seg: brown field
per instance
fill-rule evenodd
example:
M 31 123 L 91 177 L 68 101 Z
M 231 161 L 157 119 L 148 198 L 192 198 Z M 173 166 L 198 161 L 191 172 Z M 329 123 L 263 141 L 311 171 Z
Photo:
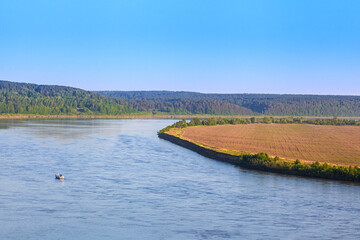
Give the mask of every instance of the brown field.
M 360 126 L 324 126 L 301 124 L 249 124 L 247 125 L 201 126 L 185 128 L 181 136 L 186 139 L 202 144 L 221 149 L 228 149 L 243 152 L 254 153 L 265 152 L 272 156 L 277 156 L 288 159 L 298 159 L 308 161 L 316 161 L 342 165 L 360 165 Z

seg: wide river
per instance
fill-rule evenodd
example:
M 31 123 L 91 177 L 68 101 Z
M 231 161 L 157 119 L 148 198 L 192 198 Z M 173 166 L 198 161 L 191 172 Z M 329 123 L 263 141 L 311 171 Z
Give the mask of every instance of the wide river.
M 20 120 L 7 121 L 1 120 L 0 125 L 0 239 L 198 239 L 360 239 L 360 184 L 287 176 L 248 170 L 206 158 L 157 137 L 156 132 L 163 127 L 172 124 L 173 120 Z M 65 181 L 54 180 L 54 173 L 64 173 Z

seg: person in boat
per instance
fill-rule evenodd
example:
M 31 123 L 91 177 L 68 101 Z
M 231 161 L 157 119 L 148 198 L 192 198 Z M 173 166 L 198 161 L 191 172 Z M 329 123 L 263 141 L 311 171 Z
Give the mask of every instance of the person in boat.
M 55 178 L 58 179 L 64 179 L 64 176 L 61 174 L 55 174 Z

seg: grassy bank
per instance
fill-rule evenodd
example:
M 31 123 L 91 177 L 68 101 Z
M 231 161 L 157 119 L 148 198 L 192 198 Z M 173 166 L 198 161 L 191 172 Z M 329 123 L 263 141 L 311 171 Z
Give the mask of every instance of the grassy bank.
M 159 132 L 159 137 L 170 141 L 174 143 L 197 152 L 202 155 L 211 158 L 231 163 L 246 168 L 279 173 L 311 177 L 360 182 L 360 168 L 356 166 L 345 166 L 326 163 L 321 163 L 317 161 L 311 162 L 306 162 L 298 160 L 292 160 L 269 156 L 267 153 L 260 153 L 254 154 L 226 149 L 217 148 L 210 146 L 182 137 L 182 132 L 184 128 L 178 123 L 166 128 Z
M 232 122 L 234 124 L 238 124 L 244 122 L 251 123 L 251 119 L 255 119 L 256 122 L 262 122 L 264 118 L 274 120 L 288 119 L 288 123 L 291 119 L 300 119 L 304 120 L 311 119 L 315 120 L 316 119 L 335 119 L 332 117 L 320 117 L 312 116 L 296 117 L 296 118 L 289 116 L 273 116 L 269 117 L 265 116 L 258 116 L 230 115 L 217 115 L 199 114 L 185 115 L 169 114 L 157 112 L 158 113 L 146 112 L 137 112 L 137 113 L 114 115 L 88 114 L 53 114 L 49 115 L 39 114 L 12 114 L 8 113 L 0 114 L 0 119 L 65 119 L 214 119 L 212 118 L 222 119 L 223 121 Z M 338 120 L 345 119 L 353 121 L 360 119 L 360 117 L 337 117 Z M 203 125 L 202 121 L 200 125 Z
M 172 118 L 172 116 L 156 116 L 149 114 L 138 114 L 116 115 L 51 115 L 23 114 L 2 114 L 1 116 L 0 114 L 0 119 L 138 119 L 136 118 L 141 119 L 162 118 Z
M 89 115 L 85 114 L 69 115 L 51 115 L 29 114 L 0 114 L 0 119 L 178 119 L 198 117 L 203 118 L 209 118 L 212 116 L 202 115 L 174 115 L 162 114 L 142 113 L 132 113 L 134 114 L 111 115 Z M 237 116 L 232 116 L 235 117 Z

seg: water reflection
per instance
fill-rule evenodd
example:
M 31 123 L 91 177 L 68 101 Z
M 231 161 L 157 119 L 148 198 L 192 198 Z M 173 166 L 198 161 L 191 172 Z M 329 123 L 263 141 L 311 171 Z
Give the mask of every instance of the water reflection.
M 66 141 L 86 138 L 95 134 L 102 136 L 114 136 L 118 134 L 130 132 L 143 134 L 147 131 L 152 133 L 152 129 L 139 129 L 134 120 L 106 120 L 96 119 L 84 120 L 70 119 L 66 120 L 50 119 L 38 119 L 32 120 L 0 120 L 0 129 L 16 129 L 18 133 L 41 138 L 54 138 L 59 140 Z M 148 121 L 146 120 L 138 120 L 141 121 Z
M 0 119 L 0 130 L 3 129 L 8 129 L 9 127 L 9 121 L 8 120 L 4 120 Z

